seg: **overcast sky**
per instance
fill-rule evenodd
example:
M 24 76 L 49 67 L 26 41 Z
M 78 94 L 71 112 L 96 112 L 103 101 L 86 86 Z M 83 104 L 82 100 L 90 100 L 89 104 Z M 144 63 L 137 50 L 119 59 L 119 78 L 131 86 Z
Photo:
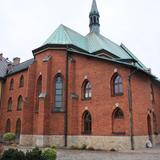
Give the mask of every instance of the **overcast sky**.
M 85 36 L 89 31 L 89 19 L 88 17 L 91 6 L 92 0 L 0 0 L 0 52 L 3 52 L 5 57 L 9 57 L 11 59 L 14 57 L 21 57 L 22 61 L 32 58 L 32 50 L 42 45 L 51 33 L 62 23 Z M 123 42 L 148 68 L 152 68 L 152 72 L 160 78 L 160 39 L 160 0 L 97 0 L 97 3 L 100 14 L 101 34 L 119 44 Z

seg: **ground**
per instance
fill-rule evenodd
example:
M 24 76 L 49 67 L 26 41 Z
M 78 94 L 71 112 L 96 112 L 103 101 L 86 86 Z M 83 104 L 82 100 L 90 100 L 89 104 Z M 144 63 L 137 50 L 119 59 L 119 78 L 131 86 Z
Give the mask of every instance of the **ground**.
M 147 149 L 135 151 L 116 152 L 98 151 L 89 151 L 77 150 L 73 150 L 59 149 L 58 152 L 57 156 L 57 160 L 160 160 L 160 147 L 152 149 Z
M 62 149 L 57 149 L 57 159 L 55 160 L 160 160 L 160 145 L 157 145 L 156 147 L 149 149 L 143 149 L 131 151 L 131 150 L 120 152 L 102 151 L 98 151 L 80 150 Z M 34 148 L 32 147 L 17 146 L 17 148 L 25 152 L 28 150 L 30 150 Z M 5 149 L 7 149 L 11 147 L 12 146 L 5 146 Z

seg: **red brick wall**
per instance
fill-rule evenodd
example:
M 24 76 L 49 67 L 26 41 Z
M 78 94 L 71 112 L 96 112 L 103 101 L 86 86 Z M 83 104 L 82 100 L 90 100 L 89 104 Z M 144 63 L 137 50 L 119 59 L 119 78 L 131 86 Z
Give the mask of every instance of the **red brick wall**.
M 69 56 L 69 64 L 68 109 L 68 135 L 82 135 L 82 116 L 85 110 L 87 110 L 91 113 L 92 119 L 92 135 L 112 135 L 113 127 L 112 114 L 115 108 L 119 106 L 124 114 L 123 130 L 125 131 L 126 135 L 129 135 L 129 122 L 128 99 L 128 76 L 130 73 L 130 69 L 124 66 L 109 62 L 86 57 L 86 56 L 76 54 Z M 3 88 L 2 106 L 0 110 L 2 120 L 0 123 L 0 129 L 1 133 L 4 133 L 5 123 L 8 118 L 11 118 L 12 130 L 14 133 L 15 129 L 16 119 L 21 118 L 22 122 L 22 134 L 29 134 L 60 135 L 64 135 L 64 112 L 53 112 L 54 104 L 54 83 L 55 77 L 58 73 L 62 74 L 64 87 L 63 95 L 64 101 L 64 109 L 65 107 L 66 69 L 66 50 L 47 50 L 35 56 L 35 62 L 29 67 L 28 71 L 21 72 L 7 78 Z M 147 117 L 148 111 L 154 109 L 155 113 L 156 111 L 158 130 L 160 133 L 160 117 L 158 113 L 160 113 L 160 87 L 154 84 L 155 100 L 156 102 L 153 107 L 150 96 L 151 92 L 150 86 L 151 82 L 150 78 L 142 73 L 139 72 L 135 74 L 131 82 L 132 95 L 133 101 L 133 116 L 134 135 L 147 135 Z M 115 73 L 116 70 L 121 75 L 123 82 L 123 88 L 124 94 L 120 96 L 112 96 L 110 82 L 112 77 Z M 82 92 L 81 87 L 86 77 L 89 80 L 92 86 L 92 98 L 89 100 L 83 100 L 81 95 Z M 37 81 L 40 75 L 42 76 L 42 93 L 46 93 L 46 97 L 39 99 L 39 112 L 35 113 L 36 101 L 36 93 Z M 22 111 L 16 111 L 17 98 L 21 94 L 25 99 L 24 106 Z M 7 112 L 7 104 L 10 96 L 14 98 L 13 105 L 14 110 L 11 112 Z M 25 87 L 21 88 L 18 87 L 19 78 L 23 73 L 25 80 Z M 13 91 L 9 91 L 9 85 L 11 78 L 14 78 L 15 85 Z M 44 62 L 43 60 L 46 56 L 50 56 L 49 60 Z M 72 98 L 73 95 L 78 96 L 78 100 L 76 97 Z
M 27 71 L 22 71 L 24 72 L 18 73 L 16 74 L 8 77 L 3 85 L 2 96 L 2 104 L 0 110 L 1 117 L 0 128 L 0 132 L 3 133 L 5 132 L 6 122 L 9 117 L 11 121 L 11 131 L 14 132 L 15 132 L 16 122 L 18 118 L 20 118 L 22 122 L 22 116 L 23 112 L 21 111 L 17 111 L 17 105 L 18 97 L 21 95 L 25 100 L 26 95 L 27 77 L 28 79 Z M 12 98 L 12 112 L 7 112 L 8 102 L 8 100 L 11 96 Z M 19 81 L 22 74 L 24 77 L 24 87 L 19 88 Z M 10 88 L 10 82 L 13 77 L 14 81 L 14 89 L 12 90 L 8 89 Z

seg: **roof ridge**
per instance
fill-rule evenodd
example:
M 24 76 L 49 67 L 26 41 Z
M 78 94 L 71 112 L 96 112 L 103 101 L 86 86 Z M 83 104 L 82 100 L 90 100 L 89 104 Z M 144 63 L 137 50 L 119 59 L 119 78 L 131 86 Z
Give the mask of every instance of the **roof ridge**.
M 62 24 L 57 28 L 62 27 L 63 27 L 63 30 L 65 34 L 71 43 L 72 44 L 73 43 L 69 35 L 66 30 L 66 28 L 69 29 L 67 27 Z
M 62 24 L 61 24 L 65 29 L 66 27 L 66 29 L 71 31 L 84 38 L 86 37 L 76 31 Z

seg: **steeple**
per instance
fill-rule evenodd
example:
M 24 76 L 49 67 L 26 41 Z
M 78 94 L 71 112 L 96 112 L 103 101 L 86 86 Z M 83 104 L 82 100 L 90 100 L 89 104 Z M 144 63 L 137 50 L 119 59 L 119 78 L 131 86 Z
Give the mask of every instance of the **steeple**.
M 97 6 L 96 1 L 97 0 L 93 0 L 91 10 L 89 16 L 90 22 L 89 26 L 90 28 L 90 32 L 94 32 L 99 34 L 100 33 L 100 29 L 99 18 L 100 17 Z

